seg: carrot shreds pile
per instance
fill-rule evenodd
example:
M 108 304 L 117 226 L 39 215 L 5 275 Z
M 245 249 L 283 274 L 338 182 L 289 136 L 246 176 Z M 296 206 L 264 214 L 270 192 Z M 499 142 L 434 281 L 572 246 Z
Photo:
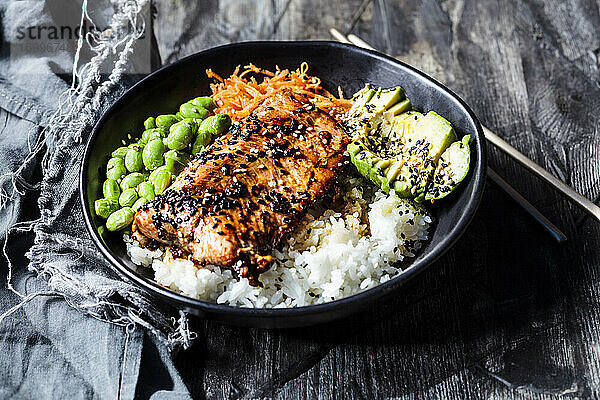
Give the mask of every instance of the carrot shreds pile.
M 352 102 L 343 98 L 340 89 L 340 97 L 336 98 L 333 94 L 321 87 L 321 82 L 319 78 L 307 75 L 308 64 L 304 61 L 297 70 L 293 71 L 277 67 L 274 73 L 251 64 L 246 65 L 241 73 L 239 64 L 230 77 L 224 79 L 210 69 L 205 70 L 208 76 L 216 81 L 210 85 L 216 107 L 215 113 L 227 113 L 235 122 L 247 116 L 266 98 L 277 92 L 287 89 L 291 89 L 298 93 L 304 94 L 311 99 L 314 105 L 327 111 L 333 115 L 341 114 L 351 106 Z M 263 76 L 263 80 L 259 83 L 254 75 Z

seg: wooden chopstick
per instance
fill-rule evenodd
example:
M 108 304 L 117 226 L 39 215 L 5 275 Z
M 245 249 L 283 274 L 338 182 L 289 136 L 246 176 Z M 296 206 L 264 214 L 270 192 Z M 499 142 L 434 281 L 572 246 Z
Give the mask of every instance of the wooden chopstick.
M 487 128 L 483 127 L 486 139 L 508 155 L 531 172 L 549 184 L 585 211 L 600 221 L 600 207 L 582 195 L 577 192 L 569 186 L 523 154 L 491 131 Z
M 519 193 L 494 171 L 489 166 L 487 172 L 492 182 L 494 183 L 523 208 L 530 215 L 559 243 L 563 243 L 567 241 L 566 235 L 562 232 L 538 210 Z
M 348 44 L 352 44 L 346 37 L 345 35 L 344 35 L 336 29 L 332 27 L 329 30 L 330 33 L 337 41 Z
M 530 215 L 559 243 L 564 243 L 567 239 L 566 235 L 562 232 L 538 210 L 521 195 L 494 171 L 488 166 L 488 175 L 492 181 L 494 183 L 525 210 Z M 355 35 L 351 34 L 347 37 L 334 28 L 330 28 L 331 35 L 337 40 L 343 43 L 349 44 L 353 44 L 357 46 L 376 51 L 373 47 Z M 527 160 L 537 166 L 537 165 L 509 145 L 488 129 L 484 127 L 485 137 L 491 142 L 511 155 L 506 149 L 511 148 Z M 504 143 L 503 148 L 497 145 L 494 141 Z M 493 135 L 493 140 L 489 139 L 487 131 Z M 552 175 L 538 166 L 541 169 L 548 175 L 556 180 Z M 559 182 L 573 192 L 579 195 L 563 183 Z M 590 203 L 587 199 L 583 198 Z

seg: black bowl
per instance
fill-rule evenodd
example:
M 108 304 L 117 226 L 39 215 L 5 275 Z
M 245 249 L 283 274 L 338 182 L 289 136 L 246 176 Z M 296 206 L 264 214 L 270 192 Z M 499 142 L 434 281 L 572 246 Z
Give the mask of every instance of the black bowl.
M 86 224 L 94 241 L 113 267 L 144 289 L 169 302 L 196 315 L 240 325 L 267 327 L 289 327 L 316 324 L 343 317 L 362 309 L 373 301 L 399 289 L 405 282 L 430 265 L 454 244 L 474 216 L 483 192 L 486 167 L 485 141 L 480 124 L 468 106 L 450 90 L 419 71 L 394 59 L 372 51 L 334 42 L 246 42 L 216 47 L 188 57 L 159 70 L 142 80 L 125 93 L 103 116 L 93 129 L 83 160 L 80 177 L 81 198 Z M 277 66 L 295 69 L 304 61 L 308 62 L 310 74 L 320 77 L 325 88 L 335 93 L 339 85 L 347 96 L 368 84 L 384 87 L 401 85 L 416 109 L 424 111 L 434 110 L 453 124 L 459 136 L 470 134 L 472 138 L 471 172 L 453 195 L 434 208 L 436 223 L 430 233 L 431 238 L 403 274 L 365 292 L 340 300 L 320 305 L 286 309 L 252 309 L 213 304 L 193 299 L 173 292 L 156 284 L 148 273 L 137 268 L 128 258 L 120 236 L 103 230 L 103 222 L 92 213 L 94 200 L 99 197 L 104 176 L 104 167 L 109 155 L 129 133 L 139 133 L 144 119 L 148 116 L 175 111 L 179 104 L 193 97 L 210 93 L 205 70 L 209 68 L 226 77 L 238 65 L 252 64 L 269 69 Z

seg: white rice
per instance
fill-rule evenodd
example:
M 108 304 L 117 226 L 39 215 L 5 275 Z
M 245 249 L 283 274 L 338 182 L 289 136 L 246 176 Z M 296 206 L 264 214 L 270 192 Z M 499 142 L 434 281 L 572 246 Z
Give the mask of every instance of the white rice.
M 361 189 L 366 184 L 359 178 L 347 178 L 342 184 L 343 200 L 341 209 L 335 210 L 316 207 L 308 213 L 294 232 L 285 239 L 282 248 L 272 253 L 276 261 L 270 270 L 261 275 L 262 288 L 251 286 L 246 278 L 238 279 L 232 271 L 213 266 L 199 267 L 187 259 L 174 259 L 168 251 L 159 250 L 151 251 L 143 248 L 128 236 L 124 236 L 128 253 L 135 264 L 153 268 L 155 280 L 161 285 L 190 297 L 232 306 L 273 308 L 302 306 L 327 302 L 349 296 L 368 289 L 386 281 L 403 272 L 400 266 L 405 257 L 413 257 L 427 236 L 431 218 L 424 210 L 403 199 L 398 198 L 394 193 L 387 195 L 382 192 L 367 193 Z

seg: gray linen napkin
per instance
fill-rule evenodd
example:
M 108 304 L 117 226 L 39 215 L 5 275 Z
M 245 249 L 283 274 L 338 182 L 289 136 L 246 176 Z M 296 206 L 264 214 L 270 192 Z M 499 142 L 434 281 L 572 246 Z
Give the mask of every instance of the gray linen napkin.
M 3 35 L 0 63 L 0 237 L 5 241 L 8 287 L 0 292 L 0 302 L 3 312 L 0 318 L 0 398 L 55 399 L 96 398 L 100 399 L 133 398 L 137 390 L 155 398 L 189 398 L 189 394 L 170 358 L 171 349 L 188 346 L 194 335 L 188 331 L 186 315 L 157 302 L 112 271 L 97 250 L 86 231 L 78 198 L 78 172 L 84 148 L 94 123 L 104 110 L 133 83 L 138 75 L 124 74 L 140 32 L 123 30 L 133 24 L 144 26 L 141 16 L 145 0 L 126 0 L 69 2 L 66 12 L 64 1 L 0 1 Z M 93 45 L 91 62 L 76 66 L 78 85 L 70 86 L 70 75 L 57 73 L 66 69 L 79 52 L 77 47 L 58 49 L 51 55 L 15 51 L 18 27 L 52 25 L 61 15 L 74 10 L 86 20 L 92 15 L 109 15 L 106 20 L 117 35 L 108 37 L 97 34 L 88 42 L 79 40 L 80 49 Z M 138 384 L 142 348 L 155 348 L 154 363 L 160 363 L 166 385 L 149 394 L 139 389 Z M 27 256 L 30 263 L 20 257 L 34 239 Z M 31 184 L 36 180 L 36 172 L 42 176 L 40 184 Z M 101 74 L 108 63 L 108 74 Z

